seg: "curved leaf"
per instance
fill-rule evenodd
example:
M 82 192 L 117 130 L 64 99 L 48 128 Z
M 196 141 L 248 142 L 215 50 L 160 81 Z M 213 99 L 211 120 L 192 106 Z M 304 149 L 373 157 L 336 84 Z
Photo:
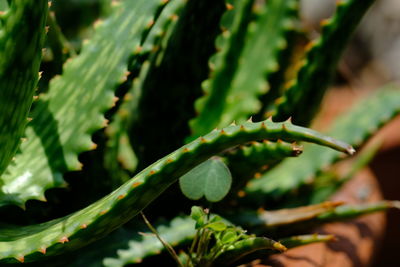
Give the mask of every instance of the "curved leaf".
M 5 262 L 28 261 L 33 261 L 43 258 L 44 254 L 51 256 L 82 247 L 106 235 L 126 222 L 133 217 L 156 198 L 182 175 L 208 158 L 230 147 L 246 142 L 263 139 L 275 140 L 279 137 L 285 141 L 309 141 L 337 149 L 351 154 L 354 150 L 346 144 L 322 135 L 312 130 L 292 125 L 288 123 L 274 123 L 270 121 L 265 121 L 258 123 L 246 123 L 239 126 L 230 126 L 219 131 L 215 131 L 186 145 L 154 163 L 116 190 L 93 204 L 79 211 L 62 218 L 36 225 L 12 228 L 1 228 L 0 233 L 0 259 Z

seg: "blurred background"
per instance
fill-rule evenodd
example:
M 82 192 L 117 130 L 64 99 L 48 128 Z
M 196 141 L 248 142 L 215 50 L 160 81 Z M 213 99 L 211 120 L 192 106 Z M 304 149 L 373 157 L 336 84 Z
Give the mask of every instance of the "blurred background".
M 389 82 L 399 82 L 400 78 L 400 0 L 377 0 L 367 15 L 363 20 L 345 54 L 341 61 L 334 89 L 327 95 L 326 104 L 329 108 L 323 107 L 324 118 L 330 118 L 344 111 L 354 101 L 361 97 L 367 92 Z M 376 158 L 370 165 L 371 169 L 377 176 L 385 199 L 399 200 L 400 178 L 399 170 L 400 156 L 400 117 L 383 129 L 377 138 L 383 141 L 382 147 Z M 400 266 L 400 261 L 397 255 L 400 242 L 400 212 L 394 209 L 387 214 L 388 219 L 385 233 L 380 250 L 372 266 L 384 266 L 391 267 Z M 335 9 L 335 0 L 302 0 L 301 11 L 303 21 L 313 34 L 317 35 L 320 21 L 331 16 Z

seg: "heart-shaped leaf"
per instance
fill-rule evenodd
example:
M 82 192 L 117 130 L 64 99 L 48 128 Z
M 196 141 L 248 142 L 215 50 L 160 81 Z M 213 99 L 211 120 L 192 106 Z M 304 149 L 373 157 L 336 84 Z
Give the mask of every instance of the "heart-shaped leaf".
M 179 181 L 181 190 L 186 197 L 193 200 L 197 200 L 205 196 L 206 199 L 211 202 L 217 202 L 223 199 L 229 191 L 232 183 L 232 177 L 228 167 L 218 158 L 214 157 L 197 166 L 181 177 Z

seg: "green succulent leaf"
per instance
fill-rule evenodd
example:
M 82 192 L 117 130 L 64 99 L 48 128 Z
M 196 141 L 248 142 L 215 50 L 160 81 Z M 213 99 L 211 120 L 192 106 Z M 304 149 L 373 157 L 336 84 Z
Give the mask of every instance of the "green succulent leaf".
M 43 259 L 43 257 L 56 255 L 82 247 L 106 235 L 126 222 L 137 214 L 184 174 L 209 158 L 231 147 L 244 143 L 256 140 L 268 139 L 273 140 L 280 138 L 284 141 L 310 141 L 349 153 L 353 153 L 353 148 L 346 144 L 306 128 L 295 126 L 289 123 L 274 123 L 270 120 L 257 123 L 245 123 L 239 126 L 232 125 L 221 130 L 213 132 L 188 144 L 156 162 L 145 169 L 113 192 L 87 207 L 70 215 L 45 223 L 23 227 L 4 228 L 0 229 L 0 258 L 3 262 L 32 261 Z M 37 252 L 44 251 L 46 256 Z
M 335 237 L 332 235 L 322 235 L 315 234 L 311 235 L 304 235 L 294 236 L 286 238 L 279 240 L 280 243 L 289 249 L 297 247 L 315 243 L 326 242 L 335 241 Z
M 2 175 L 14 156 L 20 143 L 28 121 L 28 116 L 33 100 L 35 90 L 38 80 L 38 75 L 41 59 L 41 53 L 44 41 L 48 4 L 46 0 L 33 1 L 16 0 L 11 3 L 10 9 L 6 13 L 2 15 L 3 23 L 0 34 L 0 149 L 1 153 L 0 160 L 0 175 Z
M 124 96 L 118 108 L 105 132 L 108 138 L 104 155 L 104 164 L 109 173 L 115 188 L 127 181 L 130 177 L 129 173 L 134 173 L 138 166 L 138 159 L 133 149 L 129 135 L 129 129 L 133 117 L 137 116 L 137 103 L 143 83 L 149 71 L 149 61 L 155 60 L 159 55 L 160 51 L 164 52 L 166 44 L 176 24 L 175 18 L 186 2 L 182 0 L 177 0 L 169 3 L 162 11 L 141 47 L 142 52 L 140 56 L 134 58 L 128 68 L 133 81 L 129 80 L 123 84 L 129 87 L 128 91 Z
M 9 6 L 8 2 L 6 1 L 8 0 L 0 0 L 0 9 L 1 11 L 5 11 L 8 10 Z M 1 21 L 0 24 L 1 25 L 3 25 L 3 21 L 2 21 L 0 20 Z
M 305 126 L 309 125 L 312 119 L 319 108 L 322 98 L 330 83 L 336 70 L 337 64 L 340 57 L 346 46 L 347 42 L 361 19 L 375 0 L 366 0 L 364 1 L 352 0 L 337 1 L 337 10 L 333 18 L 322 22 L 322 32 L 320 37 L 309 44 L 309 50 L 305 58 L 302 63 L 302 67 L 298 72 L 297 78 L 290 83 L 288 88 L 283 96 L 277 101 L 277 105 L 272 113 L 274 121 L 282 121 L 292 117 L 293 121 L 297 124 Z
M 218 256 L 214 261 L 212 266 L 230 266 L 242 258 L 250 254 L 260 250 L 275 250 L 281 252 L 288 250 L 284 245 L 271 239 L 263 237 L 247 237 L 242 240 L 236 242 L 232 245 L 225 251 Z
M 312 220 L 322 214 L 335 210 L 335 208 L 343 204 L 342 202 L 326 202 L 322 203 L 308 206 L 284 209 L 275 210 L 269 211 L 253 211 L 243 212 L 239 214 L 233 214 L 232 216 L 228 216 L 229 220 L 235 223 L 240 225 L 244 225 L 245 227 L 254 229 L 257 228 L 270 229 L 281 226 L 293 224 L 309 220 Z
M 294 157 L 299 156 L 302 152 L 302 147 L 297 145 L 284 142 L 278 140 L 278 142 L 270 142 L 266 141 L 262 142 L 254 142 L 250 144 L 247 144 L 224 154 L 224 159 L 227 163 L 228 167 L 231 172 L 234 179 L 232 188 L 235 193 L 242 189 L 247 183 L 256 176 L 260 175 L 261 172 L 266 169 L 270 170 L 276 166 L 279 162 L 288 157 Z
M 113 89 L 123 80 L 126 75 L 128 59 L 133 53 L 135 48 L 141 44 L 142 34 L 160 6 L 160 0 L 138 0 L 122 2 L 116 5 L 111 16 L 98 26 L 91 41 L 83 46 L 81 54 L 65 64 L 62 76 L 58 76 L 51 81 L 48 93 L 41 95 L 31 114 L 33 120 L 25 133 L 27 141 L 21 144 L 21 153 L 16 156 L 15 164 L 10 165 L 1 178 L 0 205 L 12 204 L 23 205 L 29 199 L 36 199 L 45 200 L 44 191 L 49 188 L 66 186 L 62 176 L 66 171 L 80 170 L 82 166 L 78 159 L 79 153 L 97 148 L 91 138 L 93 133 L 107 125 L 103 113 L 114 105 L 115 101 Z
M 231 80 L 234 76 L 239 63 L 239 59 L 245 43 L 247 28 L 252 18 L 251 10 L 255 0 L 246 0 L 242 1 L 234 0 L 228 3 L 233 7 L 226 12 L 222 18 L 221 22 L 221 26 L 224 31 L 216 40 L 216 44 L 220 51 L 210 59 L 213 70 L 212 78 L 206 81 L 202 85 L 205 95 L 197 100 L 195 104 L 196 110 L 200 115 L 190 122 L 192 135 L 188 140 L 192 140 L 216 127 L 224 109 L 224 101 L 229 93 Z
M 284 49 L 287 44 L 284 38 L 286 32 L 294 28 L 292 18 L 296 15 L 297 1 L 293 0 L 286 1 L 272 0 L 264 4 L 256 3 L 252 5 L 253 1 L 234 1 L 234 6 L 239 9 L 232 12 L 237 12 L 232 24 L 226 27 L 226 32 L 219 38 L 226 39 L 219 42 L 221 46 L 219 53 L 215 55 L 215 65 L 210 79 L 204 82 L 205 96 L 197 101 L 196 106 L 199 116 L 191 122 L 193 136 L 197 137 L 214 128 L 223 126 L 235 120 L 240 122 L 244 121 L 250 116 L 260 111 L 261 107 L 259 97 L 270 89 L 267 80 L 268 75 L 274 72 L 279 68 L 277 58 L 280 50 Z M 252 16 L 256 18 L 251 21 Z
M 232 182 L 232 177 L 230 172 L 228 168 L 220 159 L 216 158 L 212 158 L 194 168 L 186 174 L 180 178 L 179 183 L 182 191 L 184 195 L 190 199 L 194 200 L 198 200 L 204 196 L 208 201 L 213 202 L 217 202 L 221 200 L 226 196 L 230 189 Z
M 343 221 L 379 211 L 386 211 L 393 208 L 400 209 L 399 201 L 380 201 L 376 202 L 359 204 L 351 204 L 345 205 L 340 202 L 327 202 L 308 206 L 270 211 L 252 212 L 254 211 L 244 212 L 238 216 L 234 215 L 227 218 L 235 224 L 242 224 L 246 227 L 251 228 L 258 233 L 267 232 L 273 236 L 282 236 L 309 230 L 310 229 L 321 225 L 325 223 Z
M 246 189 L 247 196 L 258 203 L 265 203 L 267 199 L 277 201 L 293 190 L 299 187 L 311 179 L 314 179 L 323 168 L 340 159 L 340 155 L 332 151 L 325 151 L 315 146 L 306 146 L 305 151 L 301 157 L 294 160 L 288 159 L 278 166 L 258 179 L 249 183 Z M 400 89 L 395 85 L 389 85 L 379 90 L 374 94 L 360 102 L 347 113 L 336 121 L 328 133 L 336 137 L 346 141 L 356 147 L 360 147 L 364 143 L 383 126 L 400 113 Z
M 214 45 L 216 36 L 220 31 L 218 25 L 225 8 L 225 0 L 203 0 L 201 1 L 186 1 L 182 11 L 173 16 L 176 20 L 171 27 L 155 57 L 150 60 L 148 68 L 137 89 L 136 97 L 132 106 L 131 112 L 135 114 L 132 118 L 129 130 L 130 141 L 133 146 L 139 161 L 138 169 L 142 169 L 180 146 L 184 145 L 184 140 L 190 133 L 188 121 L 195 116 L 194 111 L 194 102 L 201 94 L 201 82 L 208 77 L 208 59 L 215 51 Z M 164 135 L 163 139 L 158 138 L 161 131 Z
M 139 263 L 149 257 L 160 254 L 165 249 L 159 240 L 152 233 L 145 229 L 138 227 L 131 229 L 124 227 L 112 233 L 107 237 L 95 243 L 80 251 L 79 255 L 73 261 L 68 262 L 68 266 L 77 267 L 83 266 L 94 267 L 100 266 L 113 267 L 122 267 L 131 264 Z M 184 216 L 178 216 L 168 222 L 160 221 L 156 223 L 155 228 L 162 239 L 173 246 L 180 245 L 187 243 L 195 236 L 195 223 L 190 217 Z M 65 256 L 61 260 L 65 263 Z

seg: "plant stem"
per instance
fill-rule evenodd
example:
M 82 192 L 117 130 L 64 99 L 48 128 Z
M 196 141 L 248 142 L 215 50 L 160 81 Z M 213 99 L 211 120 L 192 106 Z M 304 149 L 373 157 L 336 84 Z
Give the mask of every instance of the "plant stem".
M 158 233 L 157 231 L 151 224 L 146 217 L 143 212 L 140 212 L 143 219 L 146 224 L 149 228 L 155 235 L 158 239 L 163 245 L 167 250 L 168 252 L 180 267 L 184 267 L 173 247 L 164 240 L 162 238 Z

